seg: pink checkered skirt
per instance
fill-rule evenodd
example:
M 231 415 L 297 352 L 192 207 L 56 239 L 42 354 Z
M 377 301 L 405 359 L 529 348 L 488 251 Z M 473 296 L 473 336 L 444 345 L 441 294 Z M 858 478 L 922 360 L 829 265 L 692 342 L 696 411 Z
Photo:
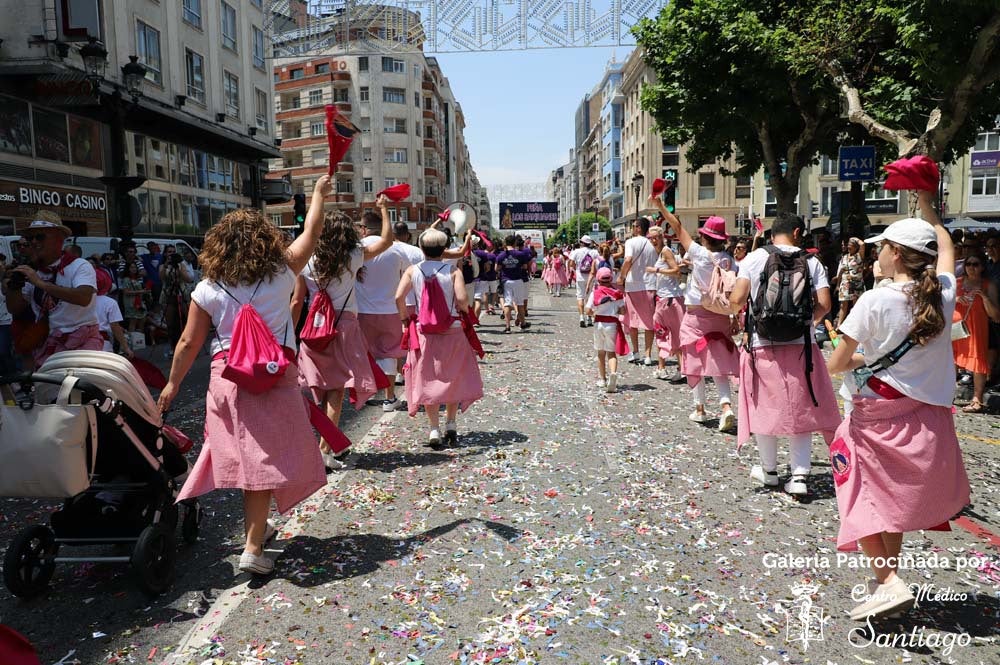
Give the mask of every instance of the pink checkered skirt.
M 700 307 L 686 310 L 681 322 L 679 346 L 683 354 L 683 367 L 684 375 L 695 380 L 688 382 L 695 386 L 701 376 L 736 376 L 739 372 L 739 363 L 738 352 L 730 334 L 730 320 L 728 316 L 711 312 Z
M 803 343 L 765 346 L 753 350 L 753 360 L 745 350 L 740 353 L 740 381 L 737 442 L 740 447 L 754 434 L 775 435 L 786 435 L 810 432 L 822 433 L 828 444 L 842 420 L 825 361 L 818 347 L 810 343 L 813 366 L 811 383 L 818 405 L 813 404 L 806 377 Z
M 359 313 L 358 320 L 361 330 L 364 335 L 370 353 L 375 359 L 398 358 L 405 357 L 406 353 L 400 346 L 402 338 L 402 326 L 398 313 L 388 314 L 373 314 Z
M 232 382 L 221 377 L 226 362 L 221 358 L 212 362 L 206 405 L 204 446 L 179 495 L 178 500 L 199 496 L 215 489 L 230 488 L 255 491 L 272 490 L 279 511 L 284 514 L 326 484 L 326 478 L 317 440 L 311 427 L 305 401 L 298 385 L 296 372 L 290 368 L 272 390 L 256 395 L 240 389 Z
M 837 541 L 838 551 L 856 551 L 858 539 L 883 532 L 905 532 L 917 530 L 949 530 L 948 522 L 969 503 L 970 489 L 955 429 L 953 415 L 948 407 L 927 404 L 905 397 L 893 400 L 854 397 L 854 410 L 838 428 L 830 448 L 831 462 L 841 523 Z
M 364 406 L 365 401 L 377 392 L 376 381 L 368 359 L 368 348 L 356 315 L 352 312 L 343 312 L 337 325 L 337 334 L 327 347 L 321 351 L 311 348 L 304 344 L 300 346 L 298 357 L 298 365 L 300 384 L 310 389 L 316 402 L 320 401 L 319 393 L 327 391 L 353 388 L 358 396 L 354 406 L 358 409 Z
M 631 329 L 655 330 L 654 314 L 655 308 L 655 291 L 635 291 L 633 292 L 625 292 L 624 297 L 626 306 L 625 311 L 626 326 Z
M 685 312 L 683 297 L 658 298 L 654 313 L 654 322 L 657 346 L 659 350 L 659 356 L 665 359 L 677 353 L 680 342 L 680 327 Z
M 419 348 L 409 350 L 404 372 L 409 415 L 414 416 L 418 411 L 419 406 L 458 403 L 463 412 L 483 395 L 483 384 L 476 357 L 461 327 L 456 326 L 443 333 L 428 335 L 418 332 Z

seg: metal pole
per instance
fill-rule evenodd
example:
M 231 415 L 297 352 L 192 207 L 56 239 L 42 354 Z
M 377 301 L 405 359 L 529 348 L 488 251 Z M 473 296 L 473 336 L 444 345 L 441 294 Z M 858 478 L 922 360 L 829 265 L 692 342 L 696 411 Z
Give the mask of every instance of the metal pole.
M 638 185 L 634 185 L 635 193 L 636 207 L 635 216 L 635 220 L 638 221 L 639 217 L 639 207 L 640 189 Z

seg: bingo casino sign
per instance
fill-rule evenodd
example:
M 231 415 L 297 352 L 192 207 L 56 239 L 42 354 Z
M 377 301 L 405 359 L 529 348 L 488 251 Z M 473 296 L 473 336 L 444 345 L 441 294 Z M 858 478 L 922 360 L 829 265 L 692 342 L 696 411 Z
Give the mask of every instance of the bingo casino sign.
M 21 229 L 29 224 L 38 210 L 48 210 L 58 214 L 66 225 L 79 235 L 105 235 L 108 229 L 107 218 L 108 199 L 105 192 L 51 186 L 0 180 L 0 218 L 14 219 L 16 229 Z

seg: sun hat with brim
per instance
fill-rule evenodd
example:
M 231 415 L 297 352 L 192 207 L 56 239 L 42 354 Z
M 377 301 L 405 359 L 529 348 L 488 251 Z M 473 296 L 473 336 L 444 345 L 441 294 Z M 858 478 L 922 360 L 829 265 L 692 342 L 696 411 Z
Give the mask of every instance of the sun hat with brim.
M 584 235 L 579 239 L 582 244 L 589 245 L 593 244 L 593 242 L 592 238 L 588 235 Z
M 38 231 L 57 230 L 67 237 L 73 235 L 73 231 L 67 226 L 44 220 L 33 220 L 26 230 L 29 231 Z
M 600 282 L 612 281 L 611 280 L 613 276 L 611 269 L 606 267 L 603 267 L 598 270 L 596 274 L 597 280 Z
M 699 233 L 707 237 L 724 241 L 728 239 L 728 235 L 726 231 L 726 223 L 723 217 L 716 216 L 711 216 L 706 221 L 704 225 L 699 229 Z
M 915 218 L 907 218 L 892 223 L 880 234 L 864 241 L 869 244 L 887 241 L 933 256 L 937 256 L 937 235 L 932 225 L 923 220 Z

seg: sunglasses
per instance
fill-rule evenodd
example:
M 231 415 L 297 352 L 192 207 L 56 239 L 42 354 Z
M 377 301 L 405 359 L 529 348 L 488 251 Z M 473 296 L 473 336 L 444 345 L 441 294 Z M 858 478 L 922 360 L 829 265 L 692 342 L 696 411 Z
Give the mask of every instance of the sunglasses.
M 22 237 L 29 243 L 39 241 L 43 241 L 47 235 L 43 232 L 32 234 L 23 234 Z
M 981 267 L 982 265 L 980 262 L 976 261 L 970 261 L 972 262 L 967 261 L 964 265 L 966 266 L 964 267 Z

